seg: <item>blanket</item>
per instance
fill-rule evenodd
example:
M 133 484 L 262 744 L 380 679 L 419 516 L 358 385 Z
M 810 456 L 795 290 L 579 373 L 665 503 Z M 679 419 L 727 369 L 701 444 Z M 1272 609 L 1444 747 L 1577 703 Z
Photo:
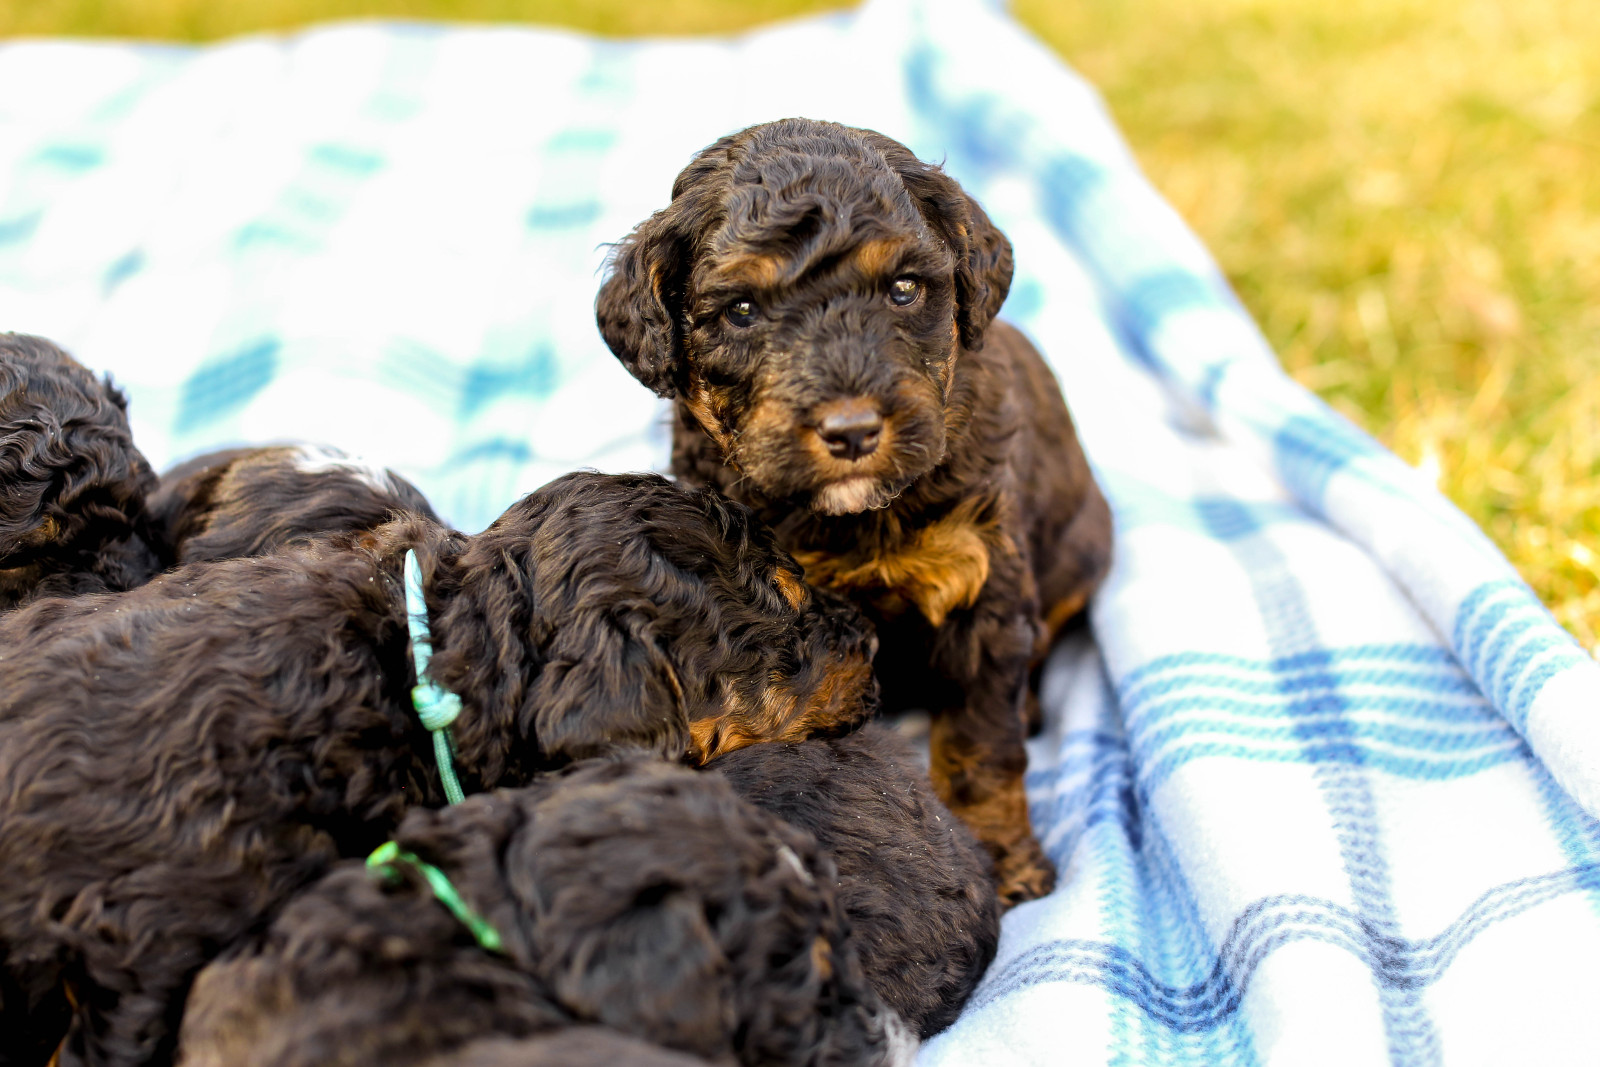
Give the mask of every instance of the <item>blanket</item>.
M 1092 627 L 1056 648 L 1042 682 L 1048 727 L 1030 747 L 1030 815 L 1062 877 L 1057 892 L 1007 915 L 998 957 L 960 1020 L 922 1047 L 923 1064 L 1591 1063 L 1600 1050 L 1600 668 L 1551 618 L 1496 549 L 1422 477 L 1287 378 L 1199 242 L 1144 180 L 1093 90 L 1000 10 L 976 0 L 874 0 L 859 10 L 721 39 L 607 41 L 551 30 L 356 22 L 195 48 L 25 39 L 0 48 L 0 328 L 48 335 L 129 389 L 136 438 L 157 465 L 232 443 L 301 438 L 341 446 L 406 474 L 461 528 L 480 529 L 518 495 L 567 470 L 663 468 L 669 440 L 661 406 L 623 371 L 598 339 L 591 310 L 607 246 L 667 200 L 672 177 L 698 147 L 749 123 L 796 113 L 874 127 L 947 166 L 1014 241 L 1018 276 L 1002 314 L 1036 341 L 1056 370 L 1116 516 L 1116 566 L 1092 606 Z

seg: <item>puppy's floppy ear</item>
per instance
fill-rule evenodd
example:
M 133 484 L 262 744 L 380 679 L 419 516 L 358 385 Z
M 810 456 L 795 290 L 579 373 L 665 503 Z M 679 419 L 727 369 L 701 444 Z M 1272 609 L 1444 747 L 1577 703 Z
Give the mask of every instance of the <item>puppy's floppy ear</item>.
M 670 206 L 654 214 L 616 246 L 596 302 L 596 320 L 606 344 L 635 377 L 663 398 L 675 396 L 682 359 L 682 335 L 687 285 L 696 252 L 694 244 L 709 222 L 717 217 L 727 169 L 733 159 L 737 135 L 729 135 L 702 150 L 675 179 Z
M 545 759 L 561 762 L 608 755 L 625 748 L 642 748 L 673 760 L 685 753 L 689 738 L 683 690 L 671 663 L 639 620 L 592 612 L 590 619 L 570 621 L 559 629 L 526 706 L 532 713 L 532 732 Z
M 956 275 L 959 306 L 959 321 L 964 347 L 974 351 L 981 346 L 983 334 L 1002 306 L 1008 294 L 1014 271 L 1013 250 L 1008 238 L 992 222 L 979 204 L 962 191 L 969 218 L 967 231 L 968 245 L 964 271 L 958 267 Z
M 596 318 L 601 334 L 613 353 L 638 380 L 662 397 L 676 395 L 676 374 L 681 358 L 682 340 L 680 335 L 685 282 L 690 256 L 680 208 L 675 204 L 654 214 L 616 247 L 610 261 L 610 271 L 596 299 Z
M 946 242 L 956 260 L 955 279 L 958 306 L 957 317 L 963 347 L 973 351 L 981 347 L 984 331 L 998 312 L 1008 294 L 1013 274 L 1012 244 L 991 221 L 978 203 L 938 166 L 920 161 L 904 145 L 868 130 L 868 141 L 879 150 L 900 178 L 929 226 Z

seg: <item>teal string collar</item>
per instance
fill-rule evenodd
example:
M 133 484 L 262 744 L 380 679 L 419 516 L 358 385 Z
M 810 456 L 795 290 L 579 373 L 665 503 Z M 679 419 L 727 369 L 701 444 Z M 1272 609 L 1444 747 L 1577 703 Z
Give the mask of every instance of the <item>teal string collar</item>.
M 504 950 L 502 939 L 494 926 L 475 912 L 460 895 L 444 872 L 410 852 L 400 850 L 398 844 L 392 840 L 380 846 L 366 859 L 366 867 L 370 871 L 393 875 L 397 874 L 396 865 L 403 863 L 416 869 L 428 884 L 433 894 L 473 935 L 480 946 L 489 952 L 503 954 Z
M 454 748 L 449 728 L 459 715 L 462 707 L 459 697 L 425 678 L 431 653 L 431 641 L 420 568 L 413 551 L 408 549 L 404 557 L 404 586 L 407 618 L 417 681 L 411 692 L 412 703 L 422 724 L 432 735 L 439 775 L 448 802 L 455 805 L 465 798 L 454 769 Z

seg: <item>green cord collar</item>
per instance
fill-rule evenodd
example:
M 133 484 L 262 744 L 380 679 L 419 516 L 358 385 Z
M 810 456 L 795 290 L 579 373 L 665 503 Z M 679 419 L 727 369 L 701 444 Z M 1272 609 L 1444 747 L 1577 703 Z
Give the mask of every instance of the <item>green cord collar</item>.
M 402 851 L 396 842 L 391 840 L 373 851 L 366 860 L 367 870 L 388 875 L 398 875 L 397 864 L 406 864 L 417 870 L 428 884 L 433 894 L 471 933 L 480 946 L 491 953 L 504 954 L 503 942 L 495 927 L 475 912 L 462 898 L 444 872 L 410 852 Z
M 462 711 L 461 698 L 424 677 L 431 655 L 431 639 L 420 568 L 414 552 L 408 549 L 404 557 L 404 591 L 412 654 L 418 681 L 411 691 L 411 699 L 420 721 L 433 737 L 436 761 L 440 779 L 449 804 L 462 802 L 464 795 L 454 769 L 454 747 L 449 728 Z

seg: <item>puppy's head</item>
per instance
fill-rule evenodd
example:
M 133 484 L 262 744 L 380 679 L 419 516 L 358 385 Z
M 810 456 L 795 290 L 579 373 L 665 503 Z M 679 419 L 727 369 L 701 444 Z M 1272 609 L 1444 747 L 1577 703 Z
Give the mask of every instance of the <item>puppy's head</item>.
M 151 518 L 175 564 L 260 555 L 297 539 L 369 530 L 400 514 L 415 514 L 437 524 L 439 519 L 417 487 L 387 469 L 376 468 L 337 449 L 315 445 L 284 445 L 215 452 L 191 459 L 165 473 L 150 501 Z
M 716 761 L 708 768 L 722 774 L 740 796 L 812 834 L 833 860 L 839 873 L 837 900 L 852 924 L 862 969 L 881 999 L 926 1038 L 954 1021 L 994 956 L 999 936 L 1000 910 L 993 883 L 991 859 L 964 824 L 941 803 L 907 743 L 889 726 L 870 724 L 847 735 L 792 744 L 753 745 Z
M 487 703 L 482 727 L 533 739 L 542 767 L 631 748 L 702 760 L 759 739 L 798 738 L 847 727 L 872 712 L 877 698 L 870 665 L 877 643 L 870 624 L 848 601 L 807 588 L 798 566 L 748 510 L 711 492 L 680 488 L 660 476 L 577 473 L 558 479 L 520 501 L 455 557 L 440 560 L 427 582 L 447 604 L 438 625 L 432 676 L 449 689 Z M 477 727 L 464 722 L 456 728 L 464 744 Z
M 1011 247 L 976 203 L 936 166 L 920 162 L 904 146 L 875 132 L 804 119 L 789 119 L 743 130 L 706 148 L 676 179 L 672 201 L 620 244 L 597 301 L 597 320 L 608 345 L 637 378 L 663 396 L 677 396 L 730 463 L 769 499 L 792 499 L 823 514 L 844 514 L 882 506 L 944 458 L 956 362 L 963 350 L 975 350 L 1008 291 L 1012 273 Z
M 536 971 L 561 1007 L 578 1019 L 709 1059 L 780 1065 L 895 1062 L 908 1044 L 903 1026 L 866 985 L 834 899 L 835 868 L 808 835 L 740 800 L 722 778 L 647 759 L 579 764 L 543 786 L 525 824 L 503 854 L 508 880 L 531 926 L 526 936 L 537 952 Z
M 133 443 L 126 413 L 126 397 L 108 380 L 98 379 L 59 348 L 39 338 L 0 333 L 0 533 L 0 599 L 10 600 L 52 576 L 74 571 L 97 574 L 102 580 L 84 588 L 126 588 L 145 579 L 156 564 L 143 542 L 146 497 L 156 488 L 155 474 Z M 59 591 L 76 591 L 69 582 Z

